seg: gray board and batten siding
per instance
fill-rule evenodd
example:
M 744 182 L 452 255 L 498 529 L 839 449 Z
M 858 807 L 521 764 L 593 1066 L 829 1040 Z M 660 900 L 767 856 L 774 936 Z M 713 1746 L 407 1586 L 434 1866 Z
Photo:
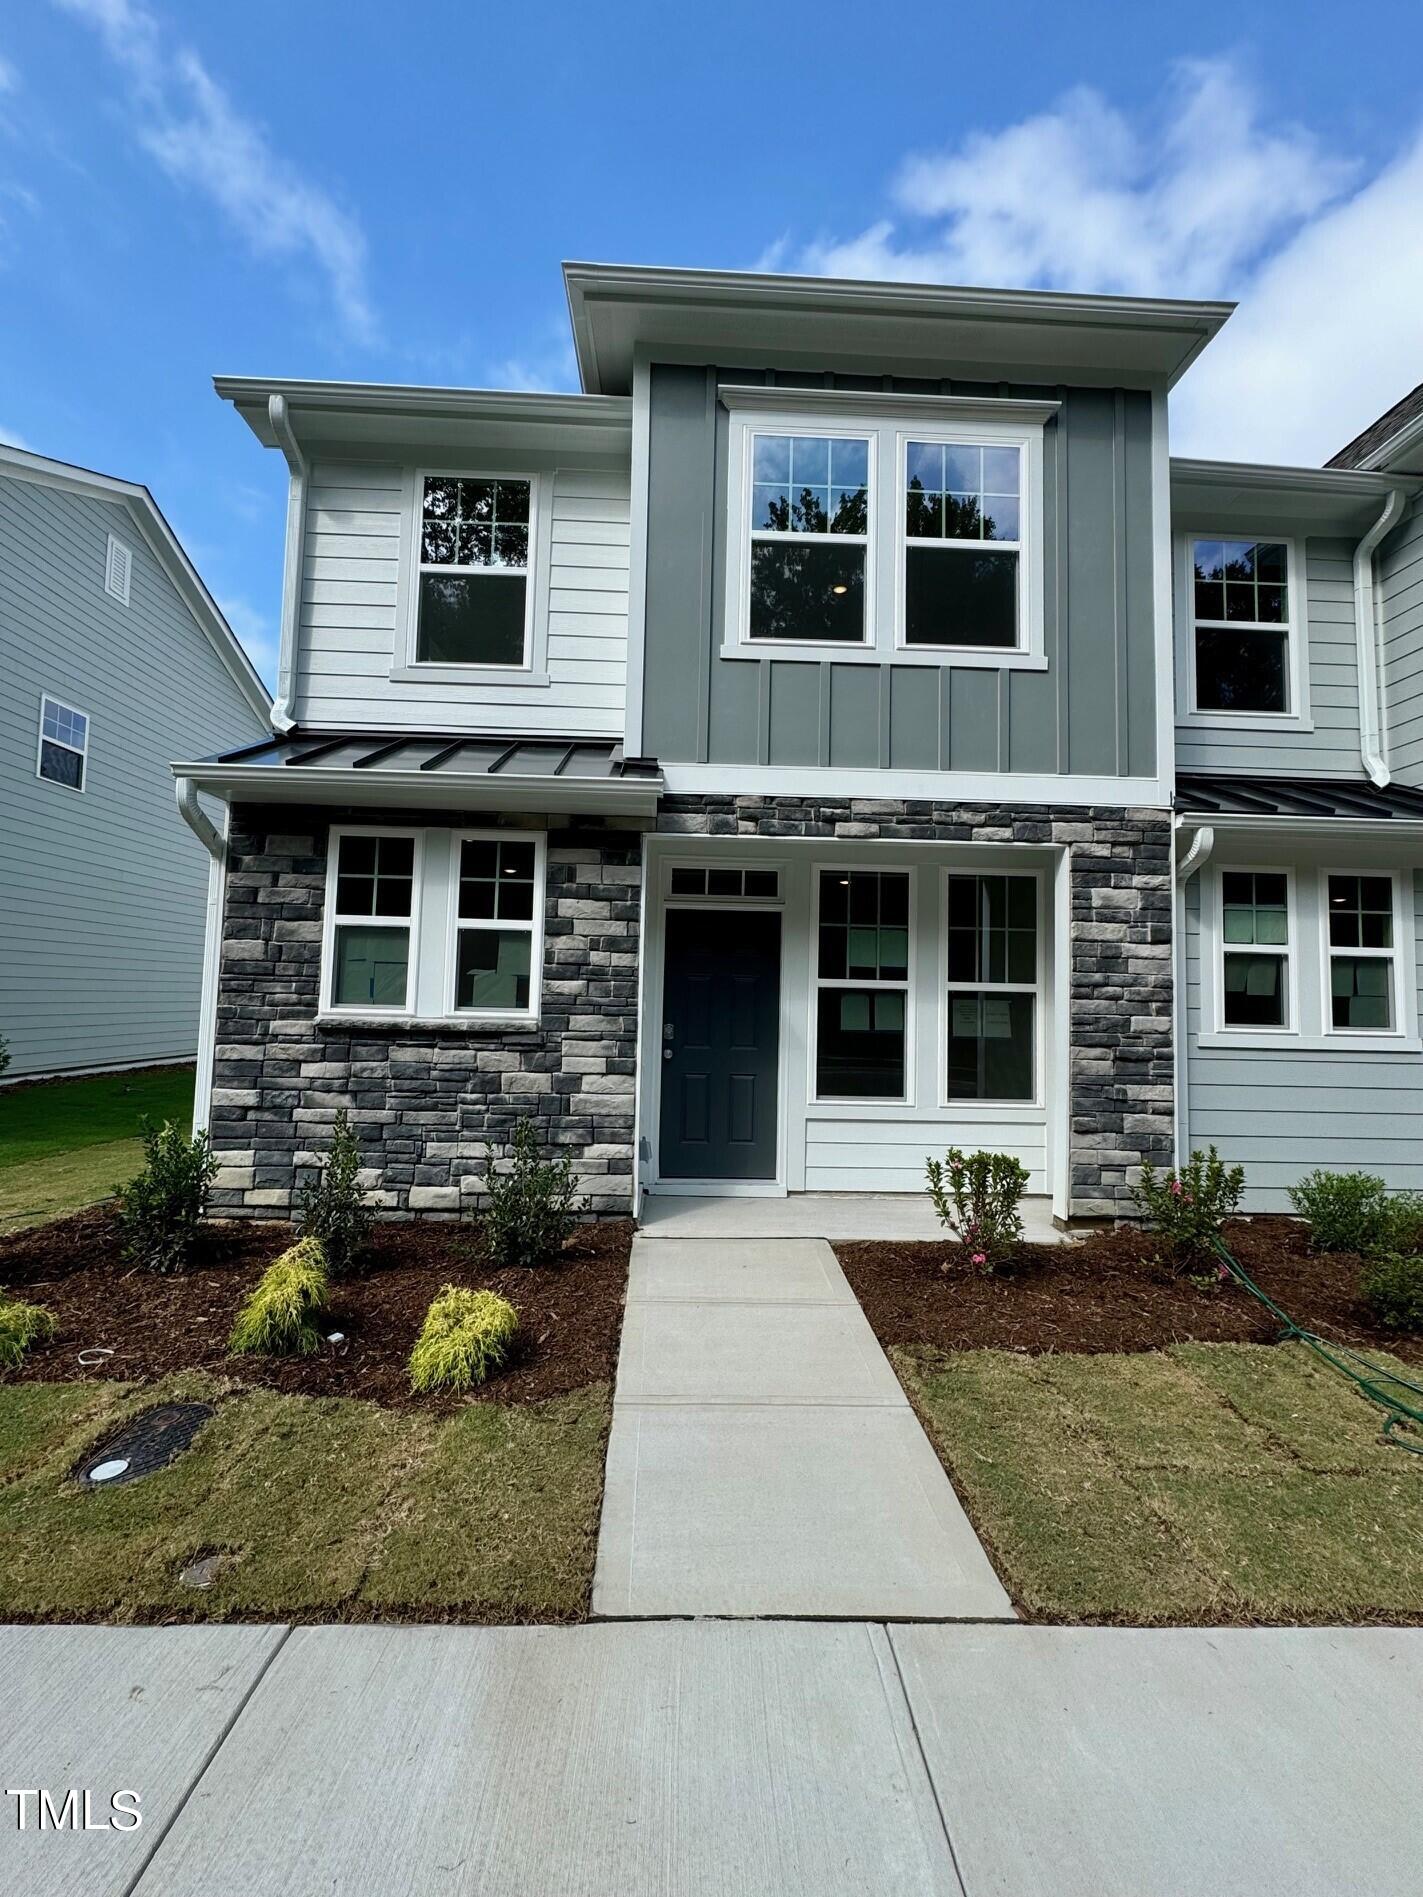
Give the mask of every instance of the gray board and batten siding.
M 0 473 L 0 792 L 0 1025 L 13 1059 L 6 1077 L 188 1059 L 197 1049 L 209 856 L 178 814 L 169 763 L 261 736 L 265 728 L 123 503 Z M 82 791 L 42 779 L 35 772 L 42 693 L 89 716 L 88 754 Z M 111 532 L 132 552 L 128 605 L 105 592 L 106 552 Z
M 646 622 L 641 749 L 664 762 L 1149 777 L 1156 771 L 1156 666 L 1153 549 L 1152 397 L 1143 391 L 823 376 L 653 364 L 650 375 Z M 955 665 L 951 658 L 902 655 L 877 663 L 779 657 L 722 657 L 728 413 L 717 397 L 721 384 L 773 383 L 777 386 L 1042 399 L 1063 404 L 1045 432 L 1043 533 L 1046 670 Z

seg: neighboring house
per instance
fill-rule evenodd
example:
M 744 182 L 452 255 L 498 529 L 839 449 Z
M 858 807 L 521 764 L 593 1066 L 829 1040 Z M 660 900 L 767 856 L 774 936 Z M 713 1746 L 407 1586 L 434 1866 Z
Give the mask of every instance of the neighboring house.
M 1248 1166 L 1253 1204 L 1274 1205 L 1303 1168 L 1365 1159 L 1420 1187 L 1416 892 L 1423 742 L 1404 710 L 1415 636 L 1405 548 L 1417 485 L 1401 468 L 1286 470 L 1171 461 L 1166 394 L 1229 315 L 1230 305 L 578 265 L 564 271 L 584 394 L 542 395 L 221 378 L 217 389 L 290 468 L 286 585 L 274 736 L 174 764 L 182 791 L 228 802 L 229 836 L 196 824 L 226 871 L 209 1117 L 227 1209 L 284 1210 L 346 1106 L 387 1209 L 449 1213 L 474 1202 L 522 1115 L 573 1157 L 598 1210 L 623 1213 L 651 1193 L 921 1190 L 925 1155 L 953 1144 L 1016 1152 L 1060 1219 L 1128 1213 L 1137 1167 L 1209 1139 Z
M 167 766 L 172 756 L 257 734 L 268 724 L 268 695 L 146 488 L 5 446 L 0 449 L 0 1026 L 12 1056 L 6 1079 L 191 1059 L 197 1049 L 210 864 L 179 817 Z

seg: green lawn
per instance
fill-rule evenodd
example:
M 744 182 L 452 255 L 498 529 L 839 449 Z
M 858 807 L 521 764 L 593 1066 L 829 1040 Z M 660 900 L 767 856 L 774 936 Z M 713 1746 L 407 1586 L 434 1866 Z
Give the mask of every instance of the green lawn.
M 1028 1356 L 987 1351 L 950 1354 L 898 1349 L 890 1353 L 1014 1599 L 1034 1619 L 1145 1624 L 1209 1622 L 1347 1622 L 1423 1618 L 1423 1458 L 1379 1441 L 1381 1413 L 1297 1343 L 1290 1345 L 1180 1345 L 1162 1353 Z
M 473 1405 L 451 1417 L 385 1409 L 366 1402 L 226 1391 L 223 1385 L 190 1373 L 144 1388 L 111 1383 L 0 1385 L 0 1619 L 80 1620 L 442 1618 L 501 1621 L 577 1618 L 586 1612 L 593 1565 L 611 1394 L 604 1384 L 535 1406 Z M 157 1401 L 214 1400 L 219 1406 L 188 1452 L 167 1470 L 108 1490 L 85 1490 L 69 1478 L 74 1465 L 127 1417 Z M 196 1555 L 215 1551 L 233 1555 L 209 1590 L 186 1588 L 178 1574 Z
M 179 1121 L 186 1132 L 191 1123 L 194 1069 L 189 1066 L 126 1074 L 103 1075 L 0 1090 L 0 1233 L 65 1215 L 110 1195 L 116 1181 L 132 1176 L 143 1162 L 138 1135 L 140 1119 Z

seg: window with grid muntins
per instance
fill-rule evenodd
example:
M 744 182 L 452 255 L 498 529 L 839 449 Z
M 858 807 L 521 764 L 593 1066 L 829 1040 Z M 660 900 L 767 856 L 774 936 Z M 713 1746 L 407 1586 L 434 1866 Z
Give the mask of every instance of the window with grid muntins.
M 530 1008 L 537 885 L 535 844 L 525 839 L 466 837 L 459 842 L 454 1004 L 456 1011 L 523 1012 Z
M 1391 876 L 1329 875 L 1327 881 L 1327 917 L 1330 982 L 1330 1026 L 1336 1030 L 1387 1032 L 1396 1028 L 1394 981 L 1394 888 Z
M 1195 652 L 1196 710 L 1287 714 L 1294 709 L 1290 701 L 1290 598 L 1287 545 L 1281 541 L 1193 540 L 1192 579 Z
M 414 891 L 414 839 L 400 836 L 346 835 L 339 838 L 332 941 L 331 999 L 334 1006 L 405 1010 L 408 1002 Z
M 1036 1055 L 1038 963 L 1038 896 L 1036 879 L 1019 874 L 949 874 L 947 881 L 947 962 L 948 986 L 947 1093 L 949 1100 L 1032 1100 L 1036 1094 Z
M 477 665 L 522 666 L 527 663 L 528 594 L 533 492 L 530 479 L 427 476 L 423 485 L 419 549 L 419 591 L 416 654 L 418 661 Z
M 748 634 L 753 639 L 862 643 L 866 633 L 866 571 L 870 502 L 869 441 L 865 438 L 759 433 L 752 438 L 750 613 Z
M 76 790 L 84 789 L 87 756 L 88 716 L 45 696 L 41 705 L 41 724 L 37 771 L 42 779 Z
M 966 443 L 909 441 L 906 448 L 904 508 L 905 644 L 1014 648 L 1019 642 L 1019 582 L 1022 457 L 1019 447 Z
M 1220 877 L 1222 958 L 1222 1021 L 1228 1026 L 1285 1028 L 1288 1024 L 1289 958 L 1290 954 L 1288 880 L 1284 872 L 1223 871 Z
M 909 920 L 910 878 L 907 872 L 823 870 L 819 878 L 816 1020 L 816 1091 L 818 1099 L 904 1098 L 906 1089 L 906 1026 L 909 985 Z

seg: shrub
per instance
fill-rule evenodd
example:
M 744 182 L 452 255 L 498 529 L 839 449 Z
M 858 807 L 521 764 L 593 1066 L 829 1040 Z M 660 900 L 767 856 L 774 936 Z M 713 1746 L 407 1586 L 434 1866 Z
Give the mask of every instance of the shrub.
M 8 1041 L 4 1035 L 0 1035 L 0 1075 L 3 1075 L 11 1063 L 11 1056 Z
M 578 1212 L 589 1204 L 585 1197 L 579 1205 L 570 1154 L 557 1161 L 540 1161 L 536 1134 L 531 1119 L 518 1121 L 512 1139 L 511 1166 L 505 1173 L 489 1171 L 486 1186 L 489 1202 L 482 1229 L 487 1253 L 501 1266 L 535 1266 L 557 1252 L 578 1223 Z
M 350 1127 L 345 1108 L 337 1112 L 328 1154 L 317 1185 L 305 1188 L 301 1194 L 298 1224 L 302 1235 L 317 1240 L 323 1246 L 331 1276 L 342 1277 L 353 1271 L 364 1247 L 374 1215 L 357 1182 L 361 1166 L 360 1146 Z
M 1383 1179 L 1366 1173 L 1314 1170 L 1289 1189 L 1289 1198 L 1296 1212 L 1309 1223 L 1311 1248 L 1327 1252 L 1340 1251 L 1367 1254 L 1387 1246 L 1392 1216 L 1388 1192 Z
M 57 1328 L 55 1317 L 45 1308 L 0 1294 L 0 1368 L 13 1368 L 19 1366 L 27 1350 L 37 1343 L 47 1341 L 54 1335 Z
M 1366 1266 L 1360 1281 L 1361 1294 L 1374 1316 L 1381 1324 L 1398 1330 L 1415 1331 L 1423 1330 L 1423 1256 L 1384 1252 Z
M 311 1354 L 320 1348 L 322 1337 L 313 1318 L 328 1305 L 329 1281 L 324 1251 L 319 1241 L 307 1235 L 286 1251 L 266 1271 L 236 1320 L 228 1344 L 233 1354 Z
M 1012 1156 L 981 1151 L 965 1156 L 958 1148 L 951 1148 L 943 1165 L 931 1158 L 926 1161 L 929 1193 L 940 1219 L 969 1253 L 972 1264 L 988 1273 L 1011 1260 L 1022 1240 L 1023 1228 L 1018 1206 L 1030 1177 L 1026 1169 Z
M 178 1272 L 186 1267 L 218 1165 L 204 1132 L 186 1140 L 176 1124 L 167 1122 L 158 1130 L 146 1119 L 140 1123 L 146 1166 L 132 1181 L 116 1187 L 127 1256 L 158 1273 Z
M 1405 1192 L 1391 1196 L 1388 1203 L 1386 1237 L 1381 1249 L 1391 1252 L 1410 1255 L 1423 1253 L 1423 1193 Z
M 1194 1150 L 1187 1165 L 1158 1174 L 1149 1162 L 1143 1162 L 1139 1186 L 1132 1193 L 1148 1224 L 1166 1240 L 1175 1260 L 1183 1265 L 1214 1257 L 1213 1243 L 1225 1222 L 1237 1209 L 1244 1187 L 1244 1166 L 1227 1167 L 1212 1144 L 1204 1154 Z
M 493 1292 L 446 1285 L 430 1305 L 409 1363 L 412 1390 L 425 1393 L 440 1389 L 464 1391 L 481 1382 L 503 1361 L 518 1327 L 517 1311 L 510 1303 Z

